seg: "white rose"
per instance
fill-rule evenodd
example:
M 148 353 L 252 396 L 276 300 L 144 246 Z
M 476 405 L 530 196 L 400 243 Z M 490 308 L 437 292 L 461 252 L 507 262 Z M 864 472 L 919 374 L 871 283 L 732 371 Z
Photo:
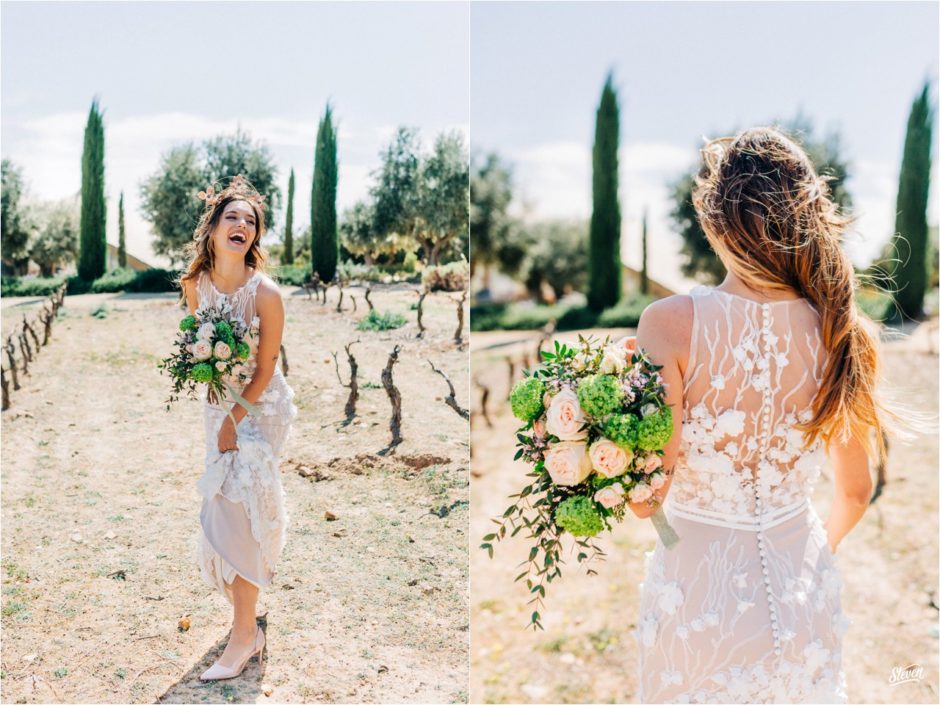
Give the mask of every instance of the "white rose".
M 592 470 L 585 443 L 579 442 L 563 442 L 552 445 L 545 451 L 544 458 L 545 467 L 554 483 L 558 485 L 570 486 L 578 484 L 586 479 Z
M 631 502 L 636 503 L 644 502 L 654 495 L 652 488 L 647 484 L 643 483 L 639 483 L 630 490 L 629 496 Z
M 193 346 L 193 351 L 192 353 L 195 360 L 200 361 L 209 359 L 212 355 L 212 346 L 208 341 L 200 339 Z
M 623 474 L 626 470 L 633 457 L 633 453 L 629 449 L 625 450 L 607 438 L 600 438 L 590 446 L 589 457 L 594 468 L 600 474 L 608 478 L 612 478 Z
M 228 360 L 231 356 L 232 352 L 230 347 L 224 341 L 218 341 L 215 345 L 213 350 L 215 357 L 221 360 Z
M 587 430 L 582 428 L 585 422 L 585 418 L 578 401 L 577 395 L 571 389 L 564 389 L 553 397 L 546 413 L 546 431 L 564 441 L 583 440 L 587 435 Z
M 215 364 L 216 369 L 221 372 L 222 370 L 223 372 L 227 364 L 221 361 L 217 361 Z
M 600 372 L 607 374 L 612 374 L 622 372 L 626 366 L 626 350 L 623 346 L 609 345 L 603 349 L 603 356 L 600 365 Z
M 215 329 L 213 324 L 209 322 L 203 324 L 198 328 L 197 333 L 197 339 L 209 341 L 213 337 Z
M 666 477 L 661 473 L 656 472 L 649 476 L 649 485 L 653 490 L 657 490 L 664 486 L 666 481 Z
M 599 490 L 594 495 L 594 500 L 606 508 L 612 509 L 622 504 L 625 491 L 623 487 L 620 483 L 615 483 Z
M 656 412 L 658 408 L 654 403 L 650 403 L 645 405 L 641 409 L 641 416 L 646 417 Z

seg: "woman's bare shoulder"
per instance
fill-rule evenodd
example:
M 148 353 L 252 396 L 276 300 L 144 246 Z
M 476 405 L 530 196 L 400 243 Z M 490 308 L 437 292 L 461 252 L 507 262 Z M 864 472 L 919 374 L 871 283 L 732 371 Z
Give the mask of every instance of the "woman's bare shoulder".
M 273 306 L 283 308 L 283 302 L 280 287 L 270 276 L 262 273 L 259 278 L 259 282 L 256 291 L 256 306 L 259 310 L 272 307 Z
M 646 307 L 641 315 L 637 331 L 638 344 L 644 347 L 654 347 L 662 351 L 667 350 L 681 356 L 688 348 L 691 338 L 691 330 L 694 313 L 692 297 L 687 295 L 673 295 L 657 300 Z

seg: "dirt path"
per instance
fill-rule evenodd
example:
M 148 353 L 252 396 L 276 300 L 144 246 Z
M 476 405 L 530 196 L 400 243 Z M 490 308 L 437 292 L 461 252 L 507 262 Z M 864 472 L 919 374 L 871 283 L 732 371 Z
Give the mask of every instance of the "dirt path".
M 472 418 L 471 541 L 471 702 L 636 702 L 636 647 L 631 634 L 638 608 L 638 585 L 643 579 L 643 555 L 656 541 L 650 523 L 631 518 L 602 542 L 609 558 L 595 566 L 600 575 L 588 578 L 571 557 L 562 581 L 549 587 L 544 633 L 525 630 L 530 613 L 524 588 L 511 582 L 527 552 L 527 543 L 520 538 L 497 546 L 495 560 L 475 547 L 491 528 L 490 517 L 500 516 L 509 503 L 507 496 L 524 485 L 526 466 L 513 463 L 515 422 L 504 402 L 509 386 L 509 368 L 503 359 L 507 353 L 532 355 L 537 335 L 483 339 L 475 337 L 471 365 L 475 380 L 490 388 L 491 429 L 479 414 Z M 843 575 L 843 607 L 853 622 L 846 636 L 843 655 L 850 703 L 937 702 L 938 674 L 937 602 L 938 570 L 938 448 L 936 435 L 891 448 L 887 484 L 884 493 L 839 549 Z M 891 343 L 884 367 L 890 384 L 902 391 L 897 395 L 910 406 L 936 414 L 938 403 L 938 358 L 915 334 L 909 341 Z M 924 666 L 923 681 L 889 685 L 893 667 Z M 831 472 L 827 467 L 813 499 L 823 517 L 831 498 Z M 479 410 L 480 388 L 474 388 L 474 408 Z M 559 337 L 576 341 L 576 332 Z
M 455 306 L 444 294 L 430 295 L 424 304 L 428 339 L 416 342 L 412 294 L 400 287 L 374 290 L 376 307 L 405 313 L 411 322 L 403 329 L 381 333 L 357 332 L 353 326 L 366 307 L 358 291 L 359 313 L 335 313 L 336 290 L 326 307 L 299 294 L 287 295 L 286 351 L 299 414 L 281 466 L 291 528 L 274 587 L 262 592 L 259 609 L 270 646 L 263 667 L 253 662 L 240 679 L 204 685 L 197 676 L 218 657 L 227 640 L 231 607 L 202 581 L 194 560 L 204 436 L 198 402 L 183 401 L 169 414 L 163 408 L 170 382 L 156 371 L 181 314 L 171 296 L 100 295 L 68 297 L 49 346 L 43 348 L 9 411 L 3 413 L 3 605 L 2 702 L 466 702 L 468 645 L 467 546 L 468 454 L 466 422 L 441 402 L 447 386 L 427 365 L 428 357 L 456 383 L 458 403 L 466 407 L 467 352 L 454 346 Z M 393 376 L 403 395 L 403 443 L 390 459 L 374 455 L 389 442 L 389 406 L 379 375 L 396 342 L 404 346 Z M 358 337 L 361 393 L 356 424 L 341 429 L 346 390 L 339 386 L 330 353 L 339 350 L 344 379 L 348 378 L 341 345 Z M 176 628 L 184 614 L 192 621 L 188 632 Z M 107 316 L 97 319 L 89 314 L 103 303 Z

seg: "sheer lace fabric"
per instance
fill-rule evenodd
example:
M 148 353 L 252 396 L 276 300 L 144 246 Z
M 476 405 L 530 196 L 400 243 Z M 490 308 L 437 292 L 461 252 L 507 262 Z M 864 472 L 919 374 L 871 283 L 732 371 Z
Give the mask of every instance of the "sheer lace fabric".
M 220 454 L 217 444 L 218 431 L 227 415 L 222 407 L 204 400 L 204 424 L 206 435 L 205 471 L 196 486 L 203 499 L 200 515 L 201 528 L 197 553 L 201 574 L 208 584 L 217 588 L 231 602 L 231 584 L 237 574 L 260 588 L 269 585 L 275 576 L 276 564 L 285 543 L 288 522 L 279 470 L 279 456 L 287 440 L 292 420 L 297 412 L 293 402 L 294 392 L 287 384 L 281 371 L 278 367 L 255 406 L 262 412 L 258 417 L 247 415 L 237 426 L 238 451 Z M 224 299 L 249 327 L 251 355 L 246 365 L 249 376 L 255 371 L 258 338 L 261 324 L 255 309 L 256 291 L 263 275 L 255 273 L 245 285 L 230 295 L 218 293 L 205 271 L 198 281 L 199 306 L 216 306 Z
M 676 473 L 663 509 L 682 540 L 670 551 L 659 542 L 647 556 L 637 628 L 641 702 L 845 702 L 845 681 L 841 665 L 841 641 L 850 622 L 840 608 L 840 572 L 828 546 L 823 525 L 809 500 L 825 457 L 820 442 L 804 448 L 803 434 L 792 426 L 808 418 L 825 363 L 817 313 L 805 299 L 763 304 L 704 286 L 691 291 L 694 314 L 689 360 L 684 379 L 682 439 Z

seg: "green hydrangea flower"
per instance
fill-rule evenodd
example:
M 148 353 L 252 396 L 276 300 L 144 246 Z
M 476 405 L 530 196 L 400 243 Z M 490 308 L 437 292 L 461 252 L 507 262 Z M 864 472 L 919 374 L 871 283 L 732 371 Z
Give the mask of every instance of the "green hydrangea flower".
M 640 449 L 647 450 L 661 450 L 671 438 L 673 430 L 673 421 L 672 412 L 670 406 L 665 406 L 660 410 L 641 419 L 638 426 L 637 437 L 637 444 Z
M 225 321 L 217 321 L 214 327 L 218 338 L 226 342 L 230 347 L 234 347 L 234 335 L 231 326 Z
M 247 359 L 250 355 L 250 346 L 245 342 L 239 342 L 236 346 L 234 351 L 236 358 L 243 360 Z
M 604 522 L 592 498 L 584 496 L 572 496 L 560 503 L 555 512 L 555 520 L 558 525 L 574 536 L 592 537 L 597 535 L 604 527 Z
M 179 325 L 179 330 L 184 332 L 196 329 L 197 323 L 195 316 L 189 315 L 182 319 Z
M 517 418 L 525 422 L 529 422 L 538 418 L 543 413 L 543 396 L 545 391 L 543 382 L 535 377 L 528 377 L 515 384 L 510 394 L 510 401 L 512 412 Z
M 212 381 L 214 369 L 209 363 L 202 362 L 194 366 L 191 372 L 191 378 L 198 382 L 207 382 Z
M 578 386 L 578 401 L 583 411 L 590 416 L 597 418 L 602 417 L 614 412 L 620 407 L 623 396 L 623 391 L 616 377 L 612 375 L 598 374 L 586 377 Z
M 633 414 L 615 414 L 609 418 L 605 424 L 603 431 L 605 437 L 622 447 L 633 450 L 637 448 L 639 420 Z

